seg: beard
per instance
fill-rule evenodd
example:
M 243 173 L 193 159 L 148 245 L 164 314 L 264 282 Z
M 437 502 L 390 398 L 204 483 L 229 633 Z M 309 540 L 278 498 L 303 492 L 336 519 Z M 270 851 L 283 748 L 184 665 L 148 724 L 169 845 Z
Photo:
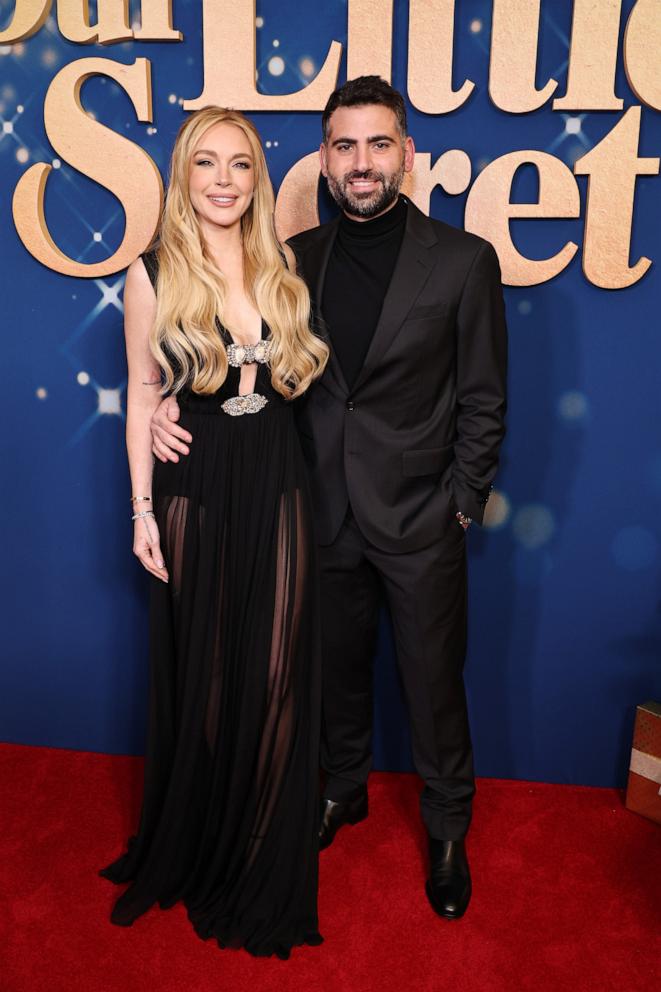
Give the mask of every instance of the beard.
M 326 177 L 329 191 L 339 208 L 347 214 L 369 219 L 383 212 L 394 203 L 399 195 L 405 172 L 404 162 L 397 172 L 388 175 L 371 169 L 366 172 L 353 171 L 340 177 L 334 176 L 329 173 Z M 372 192 L 352 192 L 348 183 L 356 179 L 364 179 L 378 182 L 380 186 Z

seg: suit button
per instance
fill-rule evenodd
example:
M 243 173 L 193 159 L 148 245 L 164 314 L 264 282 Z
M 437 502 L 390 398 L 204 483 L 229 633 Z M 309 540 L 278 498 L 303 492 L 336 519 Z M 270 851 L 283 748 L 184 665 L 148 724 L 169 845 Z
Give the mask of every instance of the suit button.
M 353 412 L 355 408 L 354 402 L 352 400 L 348 400 L 346 404 L 346 408 L 348 412 Z

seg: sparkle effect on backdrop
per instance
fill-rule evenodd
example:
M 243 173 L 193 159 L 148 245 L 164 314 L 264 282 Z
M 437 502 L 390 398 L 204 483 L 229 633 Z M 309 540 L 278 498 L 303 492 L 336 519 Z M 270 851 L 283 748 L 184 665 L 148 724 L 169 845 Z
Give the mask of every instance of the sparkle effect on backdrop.
M 654 179 L 638 179 L 631 258 L 647 253 L 656 263 L 638 285 L 621 292 L 598 291 L 581 276 L 579 257 L 556 279 L 540 286 L 506 291 L 511 340 L 511 410 L 503 463 L 488 510 L 487 532 L 470 534 L 472 610 L 468 680 L 479 773 L 601 783 L 622 781 L 634 704 L 661 690 L 657 665 L 659 616 L 653 587 L 659 571 L 658 499 L 661 488 L 658 394 L 654 365 L 659 356 L 654 298 L 659 292 L 659 187 Z M 180 0 L 174 4 L 174 24 L 185 33 L 182 44 L 132 43 L 81 47 L 62 40 L 52 16 L 38 34 L 24 43 L 0 47 L 0 207 L 7 246 L 3 268 L 9 319 L 5 339 L 12 376 L 6 392 L 19 423 L 4 462 L 15 466 L 7 511 L 16 524 L 8 541 L 18 580 L 7 593 L 16 627 L 11 635 L 0 731 L 6 739 L 113 750 L 139 750 L 143 734 L 145 633 L 144 582 L 131 558 L 123 429 L 126 377 L 121 324 L 123 275 L 93 280 L 63 278 L 42 267 L 23 250 L 10 222 L 11 195 L 21 173 L 33 162 L 52 162 L 45 207 L 53 238 L 66 254 L 84 262 L 108 257 L 123 234 L 123 212 L 111 194 L 54 157 L 43 130 L 42 101 L 51 78 L 68 61 L 98 53 L 127 63 L 142 55 L 152 59 L 154 124 L 138 124 L 127 96 L 111 80 L 92 78 L 81 94 L 87 112 L 148 150 L 164 176 L 173 137 L 183 115 L 181 103 L 201 92 L 201 4 Z M 531 115 L 506 115 L 490 105 L 486 89 L 491 3 L 466 0 L 458 5 L 454 61 L 477 85 L 466 105 L 446 117 L 409 114 L 417 148 L 435 157 L 451 146 L 468 152 L 476 175 L 490 160 L 516 148 L 536 148 L 559 156 L 569 167 L 612 128 L 619 114 L 555 114 L 548 105 Z M 346 43 L 346 3 L 336 0 L 309 10 L 293 0 L 266 0 L 256 8 L 258 85 L 266 93 L 291 92 L 315 78 L 332 37 Z M 293 163 L 319 145 L 319 114 L 251 114 L 260 129 L 275 188 Z M 408 767 L 408 746 L 386 622 L 378 659 L 377 762 L 382 767 Z M 572 4 L 543 2 L 538 78 L 565 81 Z M 568 238 L 581 242 L 581 220 L 512 221 L 514 240 L 529 257 L 546 257 Z M 396 10 L 393 84 L 406 90 L 405 10 Z M 435 190 L 431 214 L 462 227 L 464 199 Z M 644 107 L 640 154 L 658 154 L 661 147 L 659 116 Z M 514 180 L 513 199 L 534 199 L 537 179 L 524 167 Z M 616 89 L 628 108 L 634 101 L 620 67 Z M 331 216 L 329 203 L 322 197 L 322 220 Z

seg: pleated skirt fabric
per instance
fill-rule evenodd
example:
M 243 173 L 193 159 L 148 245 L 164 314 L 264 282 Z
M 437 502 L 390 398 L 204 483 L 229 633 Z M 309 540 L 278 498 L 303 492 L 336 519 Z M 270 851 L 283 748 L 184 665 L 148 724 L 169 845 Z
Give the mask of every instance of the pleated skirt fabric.
M 112 921 L 128 926 L 157 902 L 164 909 L 182 899 L 197 933 L 224 946 L 243 947 L 253 954 L 287 956 L 294 945 L 321 943 L 317 921 L 319 676 L 318 609 L 311 519 L 305 469 L 290 405 L 271 393 L 267 406 L 258 413 L 232 417 L 220 411 L 216 397 L 183 397 L 181 423 L 194 435 L 189 454 L 177 463 L 155 464 L 154 503 L 170 583 L 152 579 L 150 712 L 143 806 L 139 828 L 125 855 L 101 872 L 115 883 L 131 882 L 114 907 Z

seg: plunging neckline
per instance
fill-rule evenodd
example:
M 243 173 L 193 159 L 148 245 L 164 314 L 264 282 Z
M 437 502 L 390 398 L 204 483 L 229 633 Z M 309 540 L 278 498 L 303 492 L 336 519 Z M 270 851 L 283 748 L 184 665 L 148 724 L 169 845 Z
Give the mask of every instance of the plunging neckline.
M 266 340 L 267 335 L 264 334 L 266 324 L 264 318 L 261 316 L 260 332 L 260 336 L 257 342 L 245 344 L 246 343 L 238 343 L 234 338 L 229 329 L 218 320 L 218 325 L 221 331 L 221 336 L 225 337 L 229 340 L 225 343 L 233 344 L 237 348 L 255 347 L 260 341 Z
M 250 396 L 254 394 L 256 390 L 261 367 L 260 363 L 252 362 L 241 366 L 235 369 L 238 373 L 238 381 L 236 389 L 236 396 Z M 242 344 L 237 344 L 228 328 L 226 327 L 218 320 L 218 324 L 226 347 L 230 344 L 237 348 L 241 348 L 254 347 L 262 341 L 266 340 L 267 336 L 265 333 L 266 323 L 263 317 L 261 317 L 260 332 L 260 337 L 256 343 L 248 345 Z M 250 389 L 246 392 L 242 392 L 241 383 L 244 368 L 248 368 L 254 365 L 255 367 L 254 379 Z

